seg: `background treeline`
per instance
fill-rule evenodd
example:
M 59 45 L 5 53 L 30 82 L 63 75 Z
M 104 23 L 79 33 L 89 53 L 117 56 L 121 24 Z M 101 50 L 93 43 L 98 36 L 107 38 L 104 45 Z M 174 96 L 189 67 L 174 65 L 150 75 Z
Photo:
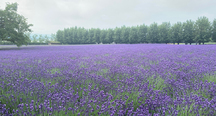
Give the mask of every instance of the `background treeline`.
M 40 35 L 35 34 L 33 35 L 27 34 L 29 37 L 31 41 L 30 40 L 29 45 L 46 45 L 50 42 L 57 42 L 56 35 L 55 34 L 51 34 L 51 36 L 50 37 L 46 35 L 44 35 L 44 36 L 40 34 Z
M 115 29 L 103 29 L 95 28 L 87 29 L 79 27 L 76 27 L 66 28 L 63 30 L 58 30 L 56 34 L 56 38 L 60 43 L 67 44 L 91 44 L 100 43 L 107 44 L 115 42 L 113 43 L 128 43 L 132 44 L 137 43 L 178 43 L 182 43 L 189 44 L 194 43 L 199 44 L 207 42 L 216 42 L 216 19 L 211 23 L 207 17 L 199 17 L 196 21 L 188 20 L 185 22 L 178 22 L 172 25 L 168 22 L 163 22 L 160 26 L 156 23 L 154 23 L 149 26 L 145 25 L 146 24 L 136 26 L 128 27 L 124 26 L 120 27 L 116 27 Z
M 39 34 L 35 34 L 31 35 L 31 33 L 25 33 L 26 36 L 30 39 L 27 44 L 28 45 L 48 45 L 48 43 L 59 43 L 56 38 L 56 34 L 51 34 L 51 36 Z M 0 45 L 14 45 L 14 44 L 13 42 L 5 41 L 0 41 Z

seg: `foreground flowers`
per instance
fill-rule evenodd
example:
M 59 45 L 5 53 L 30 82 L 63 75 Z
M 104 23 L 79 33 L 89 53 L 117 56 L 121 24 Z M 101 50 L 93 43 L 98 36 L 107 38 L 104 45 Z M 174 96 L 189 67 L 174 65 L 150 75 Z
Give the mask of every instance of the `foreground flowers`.
M 75 46 L 46 46 L 21 48 L 21 50 L 8 50 L 0 51 L 0 87 L 0 115 L 138 115 L 216 115 L 216 77 L 214 73 L 216 70 L 216 51 L 215 46 L 211 45 L 194 46 L 174 45 L 164 45 L 136 44 L 134 45 L 97 45 Z

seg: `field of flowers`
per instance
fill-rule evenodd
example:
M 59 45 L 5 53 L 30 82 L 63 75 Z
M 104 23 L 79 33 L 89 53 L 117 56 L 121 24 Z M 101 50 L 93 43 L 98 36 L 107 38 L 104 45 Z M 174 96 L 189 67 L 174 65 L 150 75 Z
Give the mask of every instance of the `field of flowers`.
M 215 45 L 162 45 L 140 44 L 128 45 L 94 45 L 72 46 L 46 46 L 24 47 L 20 49 L 0 50 L 0 115 L 63 115 L 118 115 L 116 116 L 125 115 L 169 115 L 173 116 L 180 115 L 216 115 L 216 49 Z

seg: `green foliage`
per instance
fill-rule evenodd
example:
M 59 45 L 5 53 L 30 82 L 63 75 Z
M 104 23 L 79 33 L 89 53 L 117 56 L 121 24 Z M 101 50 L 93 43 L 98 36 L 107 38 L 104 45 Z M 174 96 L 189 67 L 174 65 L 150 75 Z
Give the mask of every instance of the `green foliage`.
M 136 26 L 128 27 L 127 28 L 124 24 L 122 27 L 117 27 L 113 29 L 103 29 L 95 28 L 87 29 L 79 27 L 79 28 L 76 27 L 66 28 L 62 30 L 57 31 L 56 36 L 56 40 L 64 44 L 90 44 L 101 43 L 106 44 L 115 42 L 116 43 L 170 43 L 174 43 L 181 44 L 179 43 L 191 44 L 196 42 L 197 43 L 204 43 L 209 41 L 216 41 L 216 20 L 214 20 L 212 26 L 206 17 L 200 17 L 196 22 L 189 20 L 183 23 L 179 22 L 173 25 L 170 24 L 170 22 L 163 22 L 163 23 L 159 25 L 155 22 L 148 26 L 144 24 Z M 210 39 L 211 36 L 211 40 Z
M 93 36 L 94 38 L 94 29 L 91 29 L 88 31 L 87 42 L 88 43 L 90 44 L 95 43 L 94 40 Z
M 197 21 L 196 19 L 195 28 L 196 33 L 195 42 L 200 44 L 201 43 L 205 44 L 203 43 L 210 41 L 211 33 L 211 24 L 208 19 L 207 17 L 203 16 L 204 17 L 199 17 Z
M 159 37 L 160 35 L 159 42 L 162 43 L 166 43 L 166 44 L 170 42 L 170 34 L 169 36 L 170 32 L 169 34 L 171 26 L 170 22 L 163 22 L 159 27 Z
M 195 23 L 193 21 L 189 20 L 187 20 L 187 21 L 183 23 L 183 34 L 182 32 L 183 36 L 182 34 L 185 45 L 186 44 L 190 43 L 188 44 L 190 44 L 194 42 L 195 36 L 195 32 L 194 27 Z
M 105 40 L 104 38 L 104 43 L 112 43 L 113 41 L 113 35 L 114 33 L 112 29 L 108 29 L 106 35 Z
M 62 39 L 64 38 L 64 32 L 60 30 L 58 30 L 56 34 L 57 40 L 58 41 L 61 43 L 62 43 Z
M 122 31 L 120 37 L 121 43 L 128 43 L 129 41 L 129 36 L 130 28 L 126 27 L 127 26 L 122 26 L 121 29 Z
M 137 43 L 138 41 L 138 35 L 137 31 L 138 33 L 138 28 L 136 27 L 131 27 L 129 34 L 129 43 L 133 44 L 131 43 Z
M 159 37 L 160 39 L 159 34 L 158 24 L 154 22 L 153 25 L 152 23 L 148 29 L 148 42 L 153 43 L 159 43 Z
M 182 33 L 183 35 L 182 23 L 181 22 L 177 22 L 177 23 L 173 25 L 170 31 L 171 41 L 171 42 L 175 43 L 179 43 L 178 44 L 183 42 L 183 38 Z
M 105 30 L 101 30 L 100 37 L 100 42 L 105 43 L 106 42 L 105 39 L 107 31 Z
M 24 33 L 28 32 L 31 32 L 31 29 L 28 28 L 34 25 L 30 24 L 29 23 L 28 25 L 27 20 L 24 16 L 18 14 L 17 12 L 18 4 L 16 3 L 7 3 L 6 6 L 5 10 L 0 10 L 0 41 L 7 41 L 11 42 L 15 44 L 19 47 L 22 45 L 27 45 L 30 41 L 29 37 Z
M 215 18 L 212 24 L 212 41 L 216 42 L 216 20 Z
M 95 43 L 100 43 L 100 31 L 102 31 L 98 28 L 94 30 L 94 37 L 93 38 Z
M 121 36 L 121 29 L 117 27 L 116 27 L 114 31 L 114 42 L 118 43 L 122 43 Z
M 140 25 L 138 31 L 138 38 L 139 38 L 138 42 L 145 43 L 149 42 L 147 40 L 148 26 L 144 24 L 142 25 Z

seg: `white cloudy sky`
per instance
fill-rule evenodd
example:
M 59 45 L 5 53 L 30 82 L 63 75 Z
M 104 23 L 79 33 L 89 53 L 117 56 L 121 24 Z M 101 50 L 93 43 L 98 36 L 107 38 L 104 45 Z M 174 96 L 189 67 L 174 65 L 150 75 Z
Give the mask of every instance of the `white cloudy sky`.
M 156 22 L 159 24 L 169 21 L 173 24 L 179 21 L 183 22 L 189 19 L 195 21 L 199 17 L 204 16 L 208 17 L 211 22 L 216 17 L 216 0 L 0 0 L 0 9 L 5 9 L 5 2 L 16 2 L 19 4 L 18 9 L 18 13 L 28 18 L 28 22 L 34 25 L 32 28 L 34 30 L 33 34 L 48 34 L 55 33 L 58 29 L 62 29 L 75 26 L 87 28 L 112 28 L 119 27 L 124 25 L 129 26 L 134 26 L 142 24 L 150 25 L 151 23 Z

